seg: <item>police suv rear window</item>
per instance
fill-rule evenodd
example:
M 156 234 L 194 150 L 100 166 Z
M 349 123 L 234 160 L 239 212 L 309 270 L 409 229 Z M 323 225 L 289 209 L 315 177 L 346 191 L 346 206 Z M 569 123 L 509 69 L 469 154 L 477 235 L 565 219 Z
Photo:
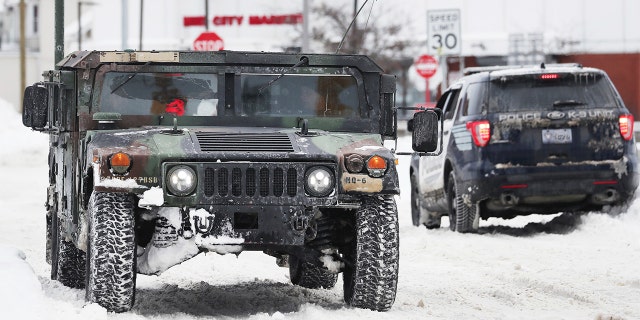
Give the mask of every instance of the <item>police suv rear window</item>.
M 609 80 L 601 74 L 595 73 L 543 73 L 512 76 L 503 76 L 490 80 L 488 98 L 488 112 L 508 112 L 530 110 L 555 110 L 585 108 L 615 108 L 619 107 L 615 92 Z

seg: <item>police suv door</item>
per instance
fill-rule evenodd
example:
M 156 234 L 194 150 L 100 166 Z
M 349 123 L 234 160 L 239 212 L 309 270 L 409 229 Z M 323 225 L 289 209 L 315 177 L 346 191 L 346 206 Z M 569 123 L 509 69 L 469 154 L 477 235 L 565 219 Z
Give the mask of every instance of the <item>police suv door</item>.
M 448 147 L 450 139 L 450 133 L 453 122 L 454 115 L 458 105 L 460 93 L 462 88 L 461 84 L 453 86 L 441 96 L 435 107 L 443 109 L 443 151 L 440 155 L 433 157 L 420 157 L 419 172 L 419 176 L 420 192 L 424 195 L 427 193 L 441 189 L 444 189 L 444 178 L 443 174 L 444 164 L 447 154 Z M 440 202 L 440 199 L 432 199 Z

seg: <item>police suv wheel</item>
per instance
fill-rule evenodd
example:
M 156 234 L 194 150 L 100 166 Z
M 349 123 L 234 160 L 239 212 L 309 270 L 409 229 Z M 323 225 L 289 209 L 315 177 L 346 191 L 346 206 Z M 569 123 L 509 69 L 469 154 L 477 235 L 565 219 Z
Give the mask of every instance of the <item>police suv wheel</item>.
M 417 183 L 417 178 L 413 172 L 410 177 L 411 185 L 411 206 L 412 222 L 414 226 L 420 226 L 421 209 L 418 186 Z
M 447 186 L 447 196 L 449 212 L 450 230 L 462 233 L 477 232 L 478 226 L 478 220 L 476 219 L 478 211 L 477 203 L 470 205 L 466 204 L 463 199 L 462 193 L 458 186 L 454 172 L 452 171 L 449 175 Z

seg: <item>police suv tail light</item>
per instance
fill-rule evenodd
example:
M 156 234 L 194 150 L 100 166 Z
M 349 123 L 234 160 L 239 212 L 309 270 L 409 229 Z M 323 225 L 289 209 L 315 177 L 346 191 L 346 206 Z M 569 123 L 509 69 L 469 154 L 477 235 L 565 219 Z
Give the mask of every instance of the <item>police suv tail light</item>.
M 490 139 L 491 135 L 491 127 L 489 121 L 485 120 L 481 120 L 477 121 L 471 121 L 466 124 L 466 128 L 471 132 L 474 143 L 479 147 L 483 147 L 487 145 Z
M 624 114 L 619 116 L 619 127 L 620 133 L 623 139 L 627 141 L 631 140 L 633 136 L 634 124 L 634 119 L 633 115 L 629 114 Z

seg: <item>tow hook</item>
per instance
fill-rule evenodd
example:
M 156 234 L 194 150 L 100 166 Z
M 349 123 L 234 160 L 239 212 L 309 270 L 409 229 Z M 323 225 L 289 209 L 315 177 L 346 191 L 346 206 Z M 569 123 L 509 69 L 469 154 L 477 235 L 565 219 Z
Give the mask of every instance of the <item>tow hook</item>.
M 298 231 L 302 231 L 306 230 L 309 224 L 309 218 L 305 216 L 298 215 L 294 215 L 291 222 L 294 230 Z
M 214 217 L 212 216 L 207 216 L 206 219 L 202 219 L 202 223 L 200 222 L 201 218 L 197 216 L 193 216 L 196 233 L 201 233 L 206 235 L 211 233 L 212 230 L 214 225 Z
M 191 239 L 193 236 L 192 228 L 191 223 L 189 217 L 189 210 L 186 208 L 181 208 L 180 210 L 182 221 L 181 225 L 181 229 L 178 232 L 180 236 L 181 236 L 185 239 Z

